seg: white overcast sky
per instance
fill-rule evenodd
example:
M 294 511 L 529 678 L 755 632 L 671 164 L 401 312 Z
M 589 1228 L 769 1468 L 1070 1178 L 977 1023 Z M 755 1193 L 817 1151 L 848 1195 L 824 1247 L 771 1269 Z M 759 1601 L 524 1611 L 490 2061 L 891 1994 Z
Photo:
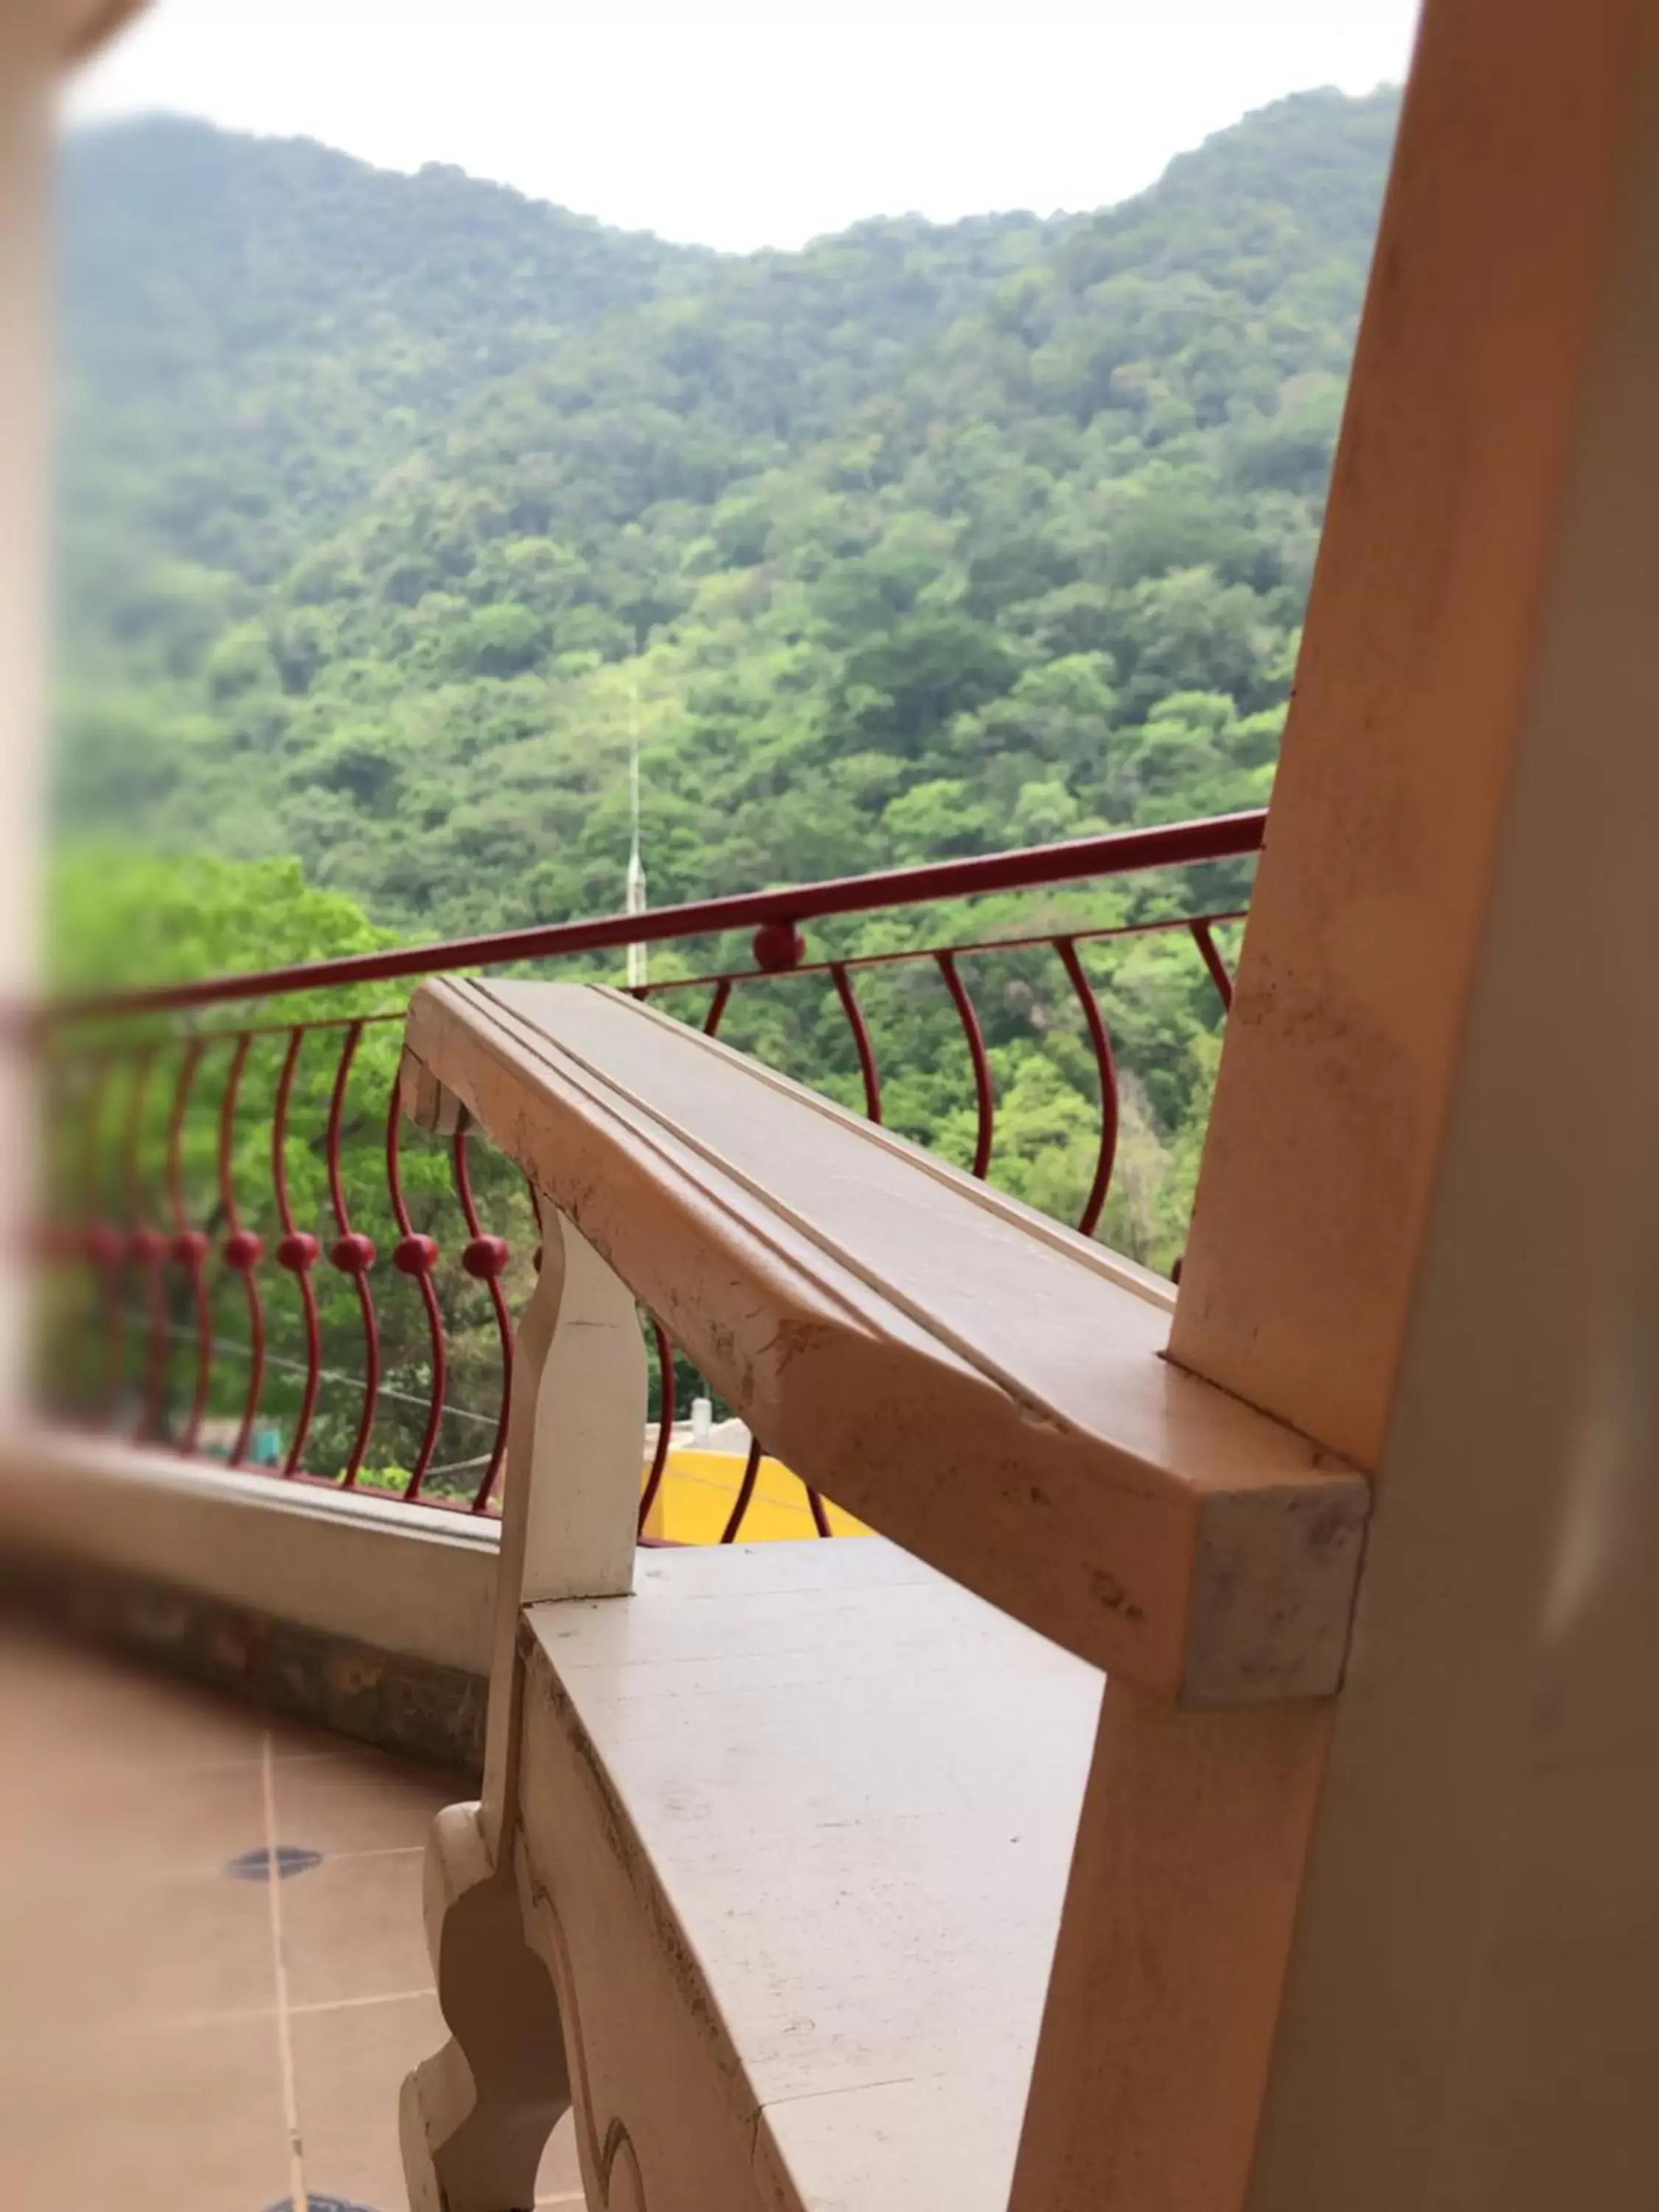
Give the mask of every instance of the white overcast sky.
M 167 109 L 266 134 L 312 136 L 385 167 L 409 169 L 438 160 L 622 225 L 732 249 L 795 245 L 866 216 L 916 210 L 937 219 L 1006 208 L 1085 210 L 1112 202 L 1149 184 L 1173 154 L 1283 93 L 1326 83 L 1358 93 L 1404 73 L 1417 0 L 152 0 L 151 10 L 81 80 L 70 99 L 73 120 Z

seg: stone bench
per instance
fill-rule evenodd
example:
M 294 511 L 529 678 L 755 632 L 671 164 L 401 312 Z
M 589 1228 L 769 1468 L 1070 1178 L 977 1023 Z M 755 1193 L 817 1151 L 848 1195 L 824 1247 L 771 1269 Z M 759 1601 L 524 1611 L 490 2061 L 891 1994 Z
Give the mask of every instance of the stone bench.
M 428 1128 L 468 1115 L 521 1166 L 541 1197 L 544 1264 L 520 1336 L 483 1802 L 444 1814 L 428 1854 L 428 1923 L 452 2042 L 406 2085 L 403 2126 L 412 2203 L 422 2212 L 504 2212 L 529 2203 L 544 2136 L 572 2101 L 589 2202 L 617 2211 L 991 2212 L 1050 2198 L 1026 2173 L 1021 2141 L 1035 2073 L 1057 2094 L 1101 2061 L 1060 1966 L 1113 1905 L 1090 1869 L 1091 1833 L 1139 1784 L 1097 1747 L 1103 1672 L 1139 1686 L 1152 1710 L 1193 1714 L 1197 1766 L 1213 1727 L 1335 1690 L 1343 1664 L 1367 1504 L 1366 1484 L 1291 1432 L 1167 1362 L 1167 1286 L 922 1152 L 621 994 L 580 986 L 434 982 L 417 994 L 408 1022 L 404 1098 Z M 804 1479 L 881 1533 L 873 1538 L 637 1554 L 634 1540 L 647 1374 L 636 1304 L 647 1305 L 744 1419 Z M 1220 1832 L 1179 1837 L 1169 1865 L 1229 1844 Z

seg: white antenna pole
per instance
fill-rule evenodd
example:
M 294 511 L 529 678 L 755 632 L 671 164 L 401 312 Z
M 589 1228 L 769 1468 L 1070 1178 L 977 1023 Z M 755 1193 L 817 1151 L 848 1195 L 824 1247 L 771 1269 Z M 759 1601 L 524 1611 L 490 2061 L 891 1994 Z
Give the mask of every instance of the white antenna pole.
M 634 684 L 630 692 L 629 775 L 631 840 L 625 887 L 625 911 L 630 915 L 645 913 L 647 904 L 647 884 L 641 854 L 641 792 L 637 684 Z M 645 985 L 647 979 L 647 947 L 641 942 L 627 947 L 627 981 L 629 988 Z

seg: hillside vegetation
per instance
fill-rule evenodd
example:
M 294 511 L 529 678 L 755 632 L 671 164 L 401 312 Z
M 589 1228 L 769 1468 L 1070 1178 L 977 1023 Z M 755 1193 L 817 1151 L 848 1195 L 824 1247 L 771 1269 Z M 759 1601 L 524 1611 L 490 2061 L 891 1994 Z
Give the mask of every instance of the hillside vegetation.
M 65 851 L 64 965 L 123 975 L 201 958 L 201 934 L 165 942 L 136 927 L 155 888 L 126 893 L 112 851 L 298 864 L 319 904 L 267 865 L 246 878 L 285 945 L 296 912 L 427 938 L 611 909 L 621 903 L 629 726 L 643 747 L 645 853 L 653 902 L 1251 805 L 1268 793 L 1397 102 L 1315 92 L 1284 100 L 1185 155 L 1140 198 L 1093 216 L 878 220 L 795 253 L 727 257 L 617 232 L 442 168 L 390 176 L 310 143 L 253 141 L 184 120 L 150 119 L 79 137 L 65 158 L 64 641 L 58 809 Z M 1218 1011 L 1189 945 L 1149 939 L 1091 956 L 1127 1070 L 1125 1169 L 1105 1233 L 1164 1265 L 1177 1249 L 1214 1054 Z M 1033 955 L 988 967 L 976 983 L 1001 1097 L 999 1178 L 1063 1212 L 1088 1188 L 1094 1066 L 1059 963 Z M 942 989 L 898 981 L 870 993 L 893 1121 L 959 1158 L 972 1149 L 960 1038 Z M 803 983 L 735 1006 L 731 1034 L 850 1098 L 861 1094 L 831 992 Z M 1081 926 L 1237 900 L 1248 878 L 1237 866 L 1180 884 L 1148 879 L 1039 901 L 1040 919 Z M 817 933 L 818 949 L 858 950 L 960 933 L 965 916 L 939 912 Z

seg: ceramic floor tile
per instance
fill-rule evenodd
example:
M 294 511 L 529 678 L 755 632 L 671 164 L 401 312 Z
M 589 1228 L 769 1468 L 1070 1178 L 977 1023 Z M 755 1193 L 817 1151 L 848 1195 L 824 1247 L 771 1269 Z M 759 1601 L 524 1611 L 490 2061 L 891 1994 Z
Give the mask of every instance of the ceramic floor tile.
M 465 1783 L 399 1763 L 323 1732 L 265 1722 L 259 1713 L 69 1645 L 18 1636 L 0 1626 L 0 2212 L 258 2212 L 288 2203 L 295 2185 L 285 2117 L 271 1908 L 281 1923 L 301 2117 L 318 2160 L 304 2172 L 311 2197 L 404 2212 L 397 2142 L 398 2089 L 407 2068 L 444 2040 L 423 1941 L 421 1849 L 434 1811 L 468 1795 Z M 277 1886 L 230 1879 L 227 1863 L 265 1850 L 264 1746 L 270 1741 L 277 1840 L 323 1851 L 319 1863 Z M 568 2142 L 550 2152 L 538 2193 L 568 2200 L 577 2185 Z
M 398 2101 L 403 2080 L 416 2063 L 441 2047 L 447 2034 L 434 1996 L 299 2014 L 292 2021 L 295 2085 L 307 2190 L 315 2197 L 338 2198 L 381 2212 L 404 2212 L 407 2203 L 398 2141 Z
M 391 2212 L 405 2203 L 398 2131 L 398 2106 L 402 2081 L 415 2065 L 440 2048 L 448 2033 L 434 1996 L 408 2001 L 344 2007 L 297 2015 L 293 2025 L 295 2077 L 308 2191 Z M 571 2121 L 568 2118 L 556 2130 L 537 2179 L 537 2203 L 576 2209 L 583 2203 Z
M 263 1887 L 210 1874 L 140 1880 L 97 1879 L 37 1884 L 0 1902 L 0 2052 L 5 2047 L 8 2021 L 138 2027 L 224 2014 L 274 2011 L 276 1991 L 268 1896 Z
M 373 1751 L 340 1756 L 294 1759 L 276 1762 L 273 1778 L 279 1838 L 329 1854 L 423 1848 L 438 1811 L 470 1794 L 466 1784 L 447 1773 L 407 1764 Z
M 264 1717 L 255 1708 L 201 1686 L 125 1665 L 114 1657 L 39 1638 L 12 1636 L 0 1649 L 0 1740 L 10 1754 L 46 1759 L 61 1770 L 93 1766 L 123 1771 L 258 1763 L 264 1732 Z
M 430 1988 L 432 1974 L 425 1942 L 422 1905 L 422 1857 L 415 1850 L 382 1856 L 330 1860 L 282 1885 L 281 1906 L 289 2002 L 296 2006 L 392 1996 Z
M 116 2036 L 41 2039 L 7 2066 L 0 2095 L 0 2203 L 28 2212 L 258 2212 L 289 2196 L 289 2169 L 275 2021 L 266 2019 Z
M 264 1841 L 265 1817 L 259 1765 L 160 1765 L 88 1763 L 79 1754 L 71 1764 L 46 1755 L 31 1763 L 27 1788 L 0 1791 L 0 1866 L 15 1874 L 101 1875 L 219 1870 L 228 1861 Z

